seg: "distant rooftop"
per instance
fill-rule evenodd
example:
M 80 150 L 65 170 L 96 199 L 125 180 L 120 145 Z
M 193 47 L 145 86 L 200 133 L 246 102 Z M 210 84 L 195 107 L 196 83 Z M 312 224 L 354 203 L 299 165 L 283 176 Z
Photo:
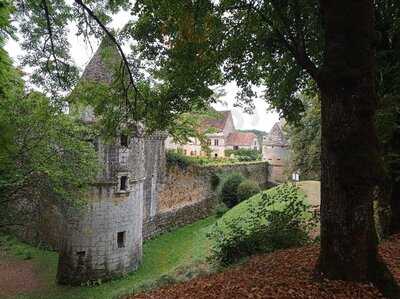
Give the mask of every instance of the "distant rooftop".
M 253 142 L 257 137 L 254 133 L 250 132 L 234 132 L 230 134 L 229 135 L 227 139 L 226 145 L 245 146 L 251 146 Z
M 220 131 L 219 132 L 223 130 L 230 115 L 231 115 L 231 111 L 216 111 L 217 114 L 219 114 L 215 117 L 210 117 L 203 120 L 200 126 L 206 129 L 209 128 L 215 128 Z
M 264 142 L 266 145 L 277 146 L 288 146 L 288 143 L 286 138 L 283 133 L 282 129 L 279 124 L 278 122 L 274 124 L 274 125 L 268 134 L 268 135 Z

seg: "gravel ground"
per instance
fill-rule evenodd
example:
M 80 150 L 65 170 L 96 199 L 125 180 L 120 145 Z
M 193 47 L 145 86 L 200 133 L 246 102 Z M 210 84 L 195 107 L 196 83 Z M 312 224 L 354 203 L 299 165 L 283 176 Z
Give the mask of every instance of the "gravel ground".
M 0 254 L 0 298 L 6 297 L 10 297 L 18 294 L 27 292 L 38 289 L 42 286 L 38 278 L 32 261 L 23 261 L 6 258 Z

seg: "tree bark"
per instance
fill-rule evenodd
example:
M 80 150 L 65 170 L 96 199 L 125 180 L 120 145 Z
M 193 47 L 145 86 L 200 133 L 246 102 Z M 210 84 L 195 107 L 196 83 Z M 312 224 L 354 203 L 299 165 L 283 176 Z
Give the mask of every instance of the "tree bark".
M 325 59 L 320 71 L 318 82 L 322 100 L 321 107 L 322 142 L 321 147 L 321 247 L 318 271 L 324 278 L 360 281 L 374 280 L 377 261 L 377 244 L 373 213 L 373 193 L 379 177 L 380 163 L 377 138 L 374 123 L 374 118 L 377 107 L 377 97 L 375 87 L 375 46 L 376 36 L 374 26 L 374 9 L 372 0 L 320 0 L 325 25 Z

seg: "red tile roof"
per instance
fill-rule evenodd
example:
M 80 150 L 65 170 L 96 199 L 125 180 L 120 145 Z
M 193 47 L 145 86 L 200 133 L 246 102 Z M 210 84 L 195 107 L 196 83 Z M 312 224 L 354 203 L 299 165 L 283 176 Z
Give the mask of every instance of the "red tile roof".
M 218 130 L 218 132 L 221 132 L 225 127 L 226 123 L 228 119 L 231 114 L 231 111 L 218 111 L 218 116 L 205 119 L 202 122 L 201 127 L 205 129 L 210 128 L 214 128 Z
M 236 132 L 229 134 L 226 144 L 227 145 L 236 146 L 234 145 L 241 146 L 251 146 L 257 137 L 254 133 L 250 132 Z

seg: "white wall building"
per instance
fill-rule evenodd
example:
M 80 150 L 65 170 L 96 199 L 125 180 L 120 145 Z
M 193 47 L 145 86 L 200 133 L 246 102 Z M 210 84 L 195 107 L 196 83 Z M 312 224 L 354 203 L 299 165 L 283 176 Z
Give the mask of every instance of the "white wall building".
M 254 149 L 259 150 L 260 146 L 257 137 L 254 133 L 237 131 L 234 125 L 231 111 L 218 111 L 219 116 L 215 118 L 208 118 L 202 121 L 201 127 L 205 129 L 214 128 L 215 132 L 207 134 L 206 135 L 208 139 L 208 146 L 211 151 L 211 156 L 216 158 L 225 156 L 225 150 L 230 149 Z M 175 144 L 171 136 L 166 139 L 166 149 L 181 150 L 185 155 L 192 156 L 204 156 L 207 154 L 202 149 L 200 141 L 193 137 L 191 141 L 185 144 Z

